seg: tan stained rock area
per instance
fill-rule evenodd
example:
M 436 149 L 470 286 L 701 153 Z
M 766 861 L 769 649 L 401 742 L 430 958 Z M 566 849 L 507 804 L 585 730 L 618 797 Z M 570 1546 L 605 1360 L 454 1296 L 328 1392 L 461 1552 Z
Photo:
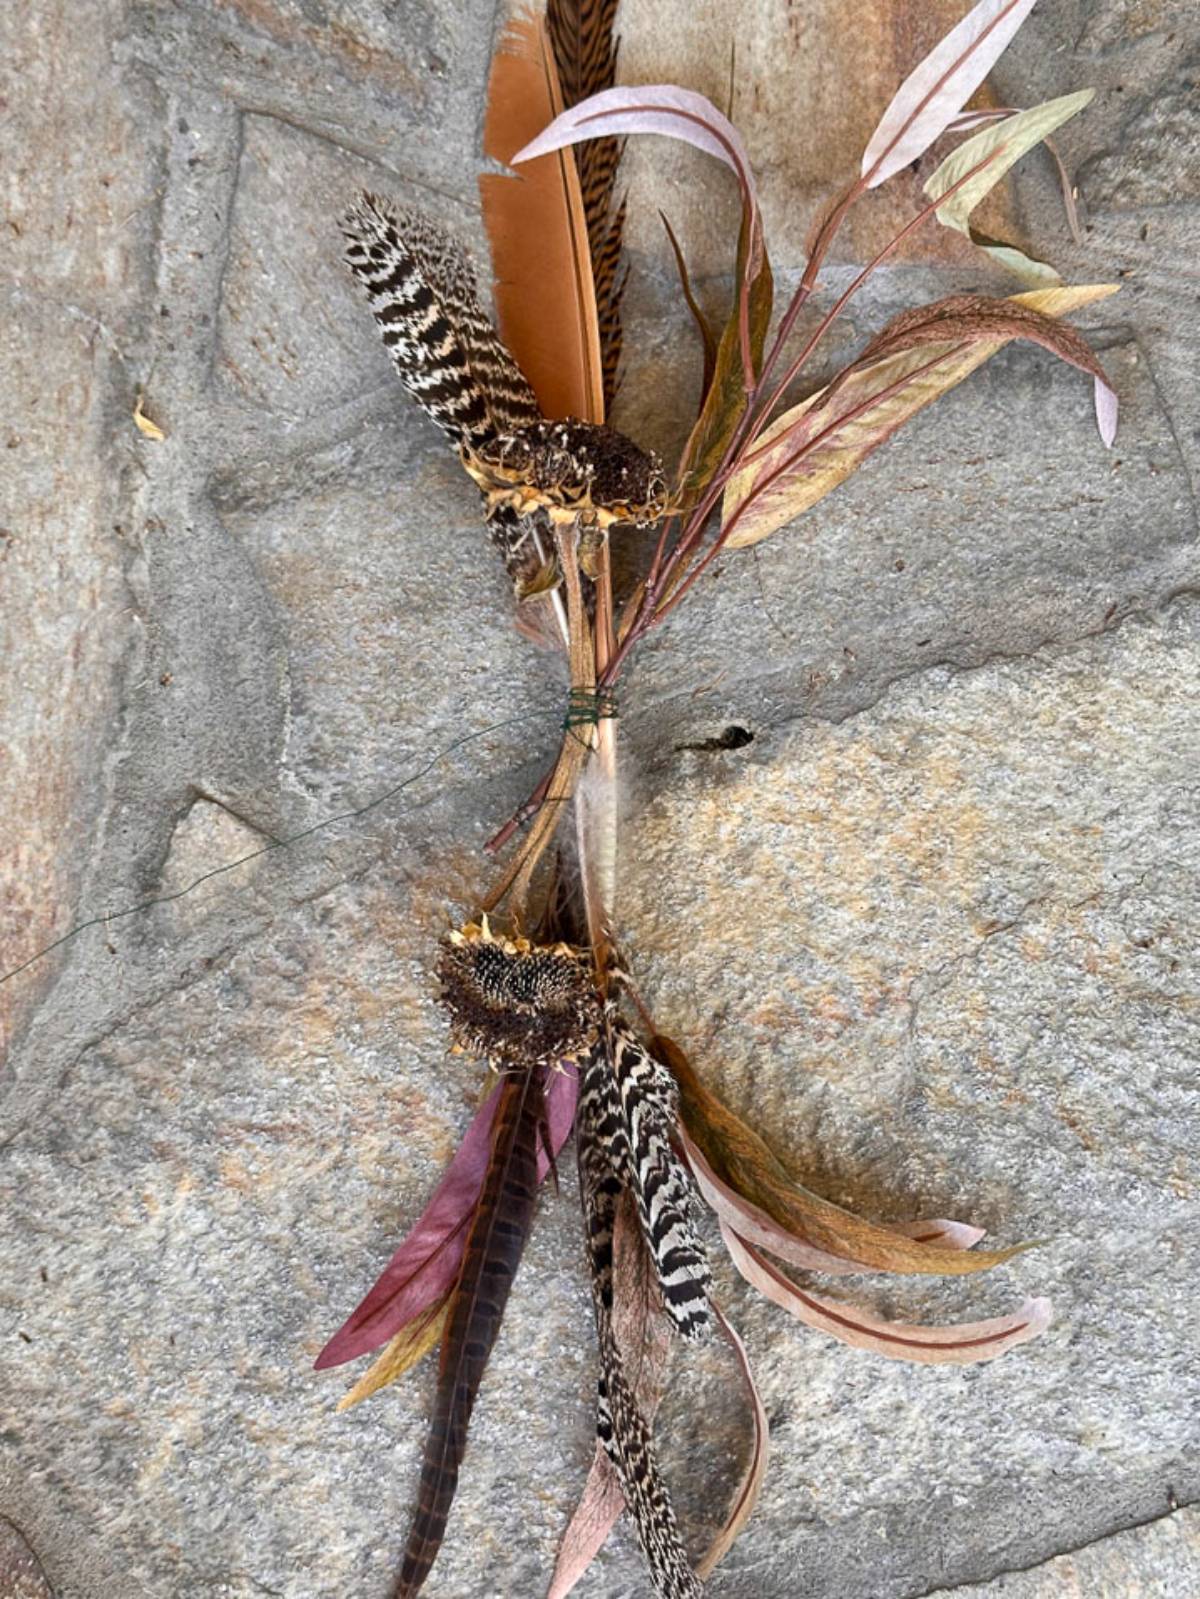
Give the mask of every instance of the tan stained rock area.
M 439 938 L 478 907 L 484 842 L 541 774 L 563 712 L 560 668 L 516 636 L 471 483 L 400 390 L 340 261 L 336 217 L 359 186 L 393 192 L 480 243 L 474 187 L 482 95 L 497 19 L 485 0 L 37 1 L 0 17 L 7 129 L 0 500 L 0 798 L 5 810 L 0 965 L 12 967 L 79 920 L 99 922 L 0 989 L 9 1043 L 0 1076 L 0 1519 L 0 1590 L 77 1599 L 294 1599 L 387 1593 L 413 1494 L 431 1370 L 341 1417 L 333 1406 L 361 1369 L 313 1374 L 311 1359 L 380 1269 L 436 1180 L 479 1099 L 481 1072 L 447 1051 L 434 974 Z M 988 85 L 995 102 L 1024 105 L 1094 83 L 1098 97 L 1059 142 L 1079 185 L 1084 245 L 1071 244 L 1049 162 L 1032 156 L 989 218 L 1081 282 L 1119 280 L 1123 292 L 1080 318 L 1122 397 L 1122 428 L 1111 454 L 1096 441 L 1087 382 L 1038 351 L 1011 348 L 926 413 L 802 523 L 737 558 L 637 656 L 622 695 L 621 935 L 657 1021 L 816 1189 L 880 1219 L 947 1214 L 1042 1247 L 972 1281 L 850 1279 L 829 1290 L 901 1318 L 974 1319 L 1048 1293 L 1057 1316 L 1047 1335 L 986 1368 L 911 1368 L 842 1348 L 752 1296 L 720 1262 L 717 1287 L 753 1359 L 772 1426 L 772 1462 L 757 1515 L 710 1585 L 714 1599 L 1187 1597 L 1196 1591 L 1200 1368 L 1196 1353 L 1200 619 L 1194 481 L 1196 199 L 1185 100 L 1200 32 L 1192 7 L 1153 0 L 1043 0 Z M 795 282 L 814 204 L 852 160 L 901 73 L 966 5 L 887 0 L 698 6 L 625 0 L 624 81 L 678 79 L 725 102 L 735 32 L 734 115 L 755 157 L 780 281 Z M 541 1594 L 590 1458 L 594 1354 L 572 1159 L 540 1210 L 477 1410 L 462 1486 L 429 1599 Z M 730 185 L 698 155 L 632 141 L 628 372 L 615 423 L 670 460 L 686 430 L 700 363 L 656 216 L 669 212 L 711 307 L 726 295 Z M 716 1347 L 677 1358 L 662 1450 L 692 1548 L 712 1535 L 745 1439 L 727 1355 Z M 903 306 L 958 290 L 1016 288 L 946 235 L 922 233 L 828 342 L 828 370 Z M 590 1599 L 645 1593 L 642 1562 L 623 1528 L 577 1592 Z M 845 251 L 861 262 L 916 200 L 919 174 L 878 200 Z M 137 403 L 167 437 L 138 432 Z

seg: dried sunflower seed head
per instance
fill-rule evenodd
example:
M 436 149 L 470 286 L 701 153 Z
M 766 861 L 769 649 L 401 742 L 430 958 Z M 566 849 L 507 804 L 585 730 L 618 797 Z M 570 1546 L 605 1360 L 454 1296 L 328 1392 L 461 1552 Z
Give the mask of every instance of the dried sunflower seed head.
M 594 987 L 587 955 L 565 944 L 536 945 L 523 938 L 494 934 L 485 919 L 450 933 L 443 943 L 438 967 L 442 1002 L 450 1018 L 454 1048 L 487 1060 L 499 1069 L 524 1068 L 577 1060 L 594 1044 L 603 1011 Z
M 488 497 L 490 511 L 501 505 L 514 507 L 522 516 L 544 509 L 552 520 L 574 520 L 582 515 L 602 528 L 619 521 L 646 525 L 658 520 L 666 510 L 666 483 L 660 462 L 619 432 L 606 426 L 568 419 L 561 421 L 541 421 L 514 432 L 486 439 L 468 441 L 460 450 L 465 467 Z

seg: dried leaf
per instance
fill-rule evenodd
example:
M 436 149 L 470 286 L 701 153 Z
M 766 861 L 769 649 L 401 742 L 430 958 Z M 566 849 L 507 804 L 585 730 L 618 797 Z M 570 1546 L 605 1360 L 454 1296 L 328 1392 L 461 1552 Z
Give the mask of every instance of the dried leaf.
M 453 1499 L 476 1395 L 498 1333 L 506 1303 L 532 1221 L 536 1196 L 539 1134 L 543 1112 L 542 1073 L 529 1071 L 502 1079 L 484 1184 L 469 1227 L 461 1273 L 451 1298 L 441 1350 L 438 1384 L 422 1463 L 417 1507 L 409 1532 L 393 1599 L 416 1599 L 439 1550 Z
M 838 1301 L 829 1300 L 803 1290 L 743 1239 L 724 1221 L 720 1227 L 733 1262 L 746 1281 L 799 1320 L 852 1346 L 895 1359 L 924 1364 L 970 1364 L 992 1359 L 1042 1333 L 1050 1323 L 1053 1314 L 1049 1299 L 1027 1298 L 1016 1313 L 999 1318 L 947 1326 L 907 1324 L 883 1319 Z
M 685 446 L 679 467 L 680 497 L 686 502 L 695 500 L 712 478 L 744 413 L 748 402 L 742 356 L 738 305 L 736 298 L 717 347 L 714 370 L 699 417 Z M 755 370 L 759 370 L 773 304 L 773 280 L 766 248 L 762 248 L 759 270 L 750 282 L 748 306 L 751 357 Z M 748 225 L 744 217 L 738 252 L 736 279 L 740 284 L 746 261 Z
M 156 424 L 143 410 L 143 396 L 138 394 L 132 416 L 132 418 L 140 432 L 148 438 L 154 441 L 164 441 L 167 436 L 163 429 Z
M 1004 241 L 992 238 L 970 226 L 967 231 L 971 242 L 994 261 L 1032 289 L 1037 289 L 1061 286 L 1063 281 L 1061 276 L 1053 266 L 1030 256 L 1018 247 Z
M 1080 335 L 1054 318 L 1117 292 L 1113 285 L 1042 289 L 997 302 L 966 295 L 897 317 L 832 384 L 784 414 L 757 441 L 749 463 L 731 479 L 725 493 L 724 521 L 737 520 L 727 542 L 730 548 L 748 547 L 797 518 L 851 475 L 865 458 L 918 411 L 950 390 L 1013 338 L 1031 338 L 1096 377 L 1097 417 L 1102 439 L 1109 445 L 1115 429 L 1115 398 L 1096 359 Z
M 933 49 L 906 79 L 885 112 L 864 153 L 861 170 L 867 187 L 875 187 L 919 157 L 945 130 L 993 66 L 1034 5 L 1035 0 L 983 0 Z
M 977 205 L 1023 155 L 1086 106 L 1096 93 L 1090 88 L 1040 104 L 991 125 L 964 142 L 944 160 L 925 183 L 925 193 L 933 200 L 944 194 L 995 151 L 997 158 L 955 189 L 935 214 L 941 223 L 969 236 L 969 217 Z
M 716 361 L 717 343 L 705 314 L 695 299 L 686 262 L 680 245 L 669 220 L 664 212 L 659 212 L 672 249 L 685 301 L 699 332 L 703 349 L 703 365 L 700 406 L 702 410 L 710 388 Z
M 337 1404 L 338 1412 L 345 1411 L 398 1380 L 430 1351 L 442 1336 L 449 1308 L 451 1290 L 440 1299 L 424 1309 L 395 1336 L 368 1369 Z
M 552 153 L 532 162 L 520 148 L 555 119 L 562 106 L 555 61 L 544 18 L 526 15 L 511 20 L 493 59 L 484 132 L 485 153 L 500 163 L 528 162 L 523 171 L 515 175 L 482 174 L 479 183 L 483 213 L 491 247 L 496 311 L 503 340 L 532 386 L 544 414 L 553 419 L 570 416 L 601 423 L 604 419 L 603 360 L 587 221 L 576 163 L 569 153 Z
M 1030 1246 L 1025 1244 L 994 1251 L 967 1252 L 950 1248 L 934 1248 L 858 1216 L 798 1185 L 763 1140 L 702 1084 L 682 1051 L 672 1041 L 658 1037 L 654 1049 L 668 1063 L 680 1087 L 682 1116 L 686 1131 L 714 1173 L 733 1190 L 751 1202 L 793 1236 L 843 1260 L 856 1262 L 859 1266 L 901 1273 L 962 1275 L 988 1269 L 1010 1259 Z
M 597 1442 L 584 1490 L 560 1543 L 551 1582 L 545 1599 L 565 1599 L 583 1576 L 602 1547 L 625 1507 L 624 1495 L 616 1472 L 602 1444 Z
M 735 1191 L 716 1174 L 686 1130 L 681 1134 L 683 1146 L 701 1194 L 720 1219 L 730 1224 L 746 1242 L 760 1247 L 796 1267 L 829 1275 L 842 1275 L 862 1272 L 861 1264 L 812 1246 L 778 1224 L 768 1213 Z M 887 1231 L 934 1248 L 969 1249 L 984 1236 L 984 1230 L 948 1220 L 937 1219 L 885 1225 Z
M 313 1369 L 330 1368 L 380 1347 L 447 1292 L 457 1278 L 465 1247 L 466 1229 L 478 1200 L 489 1156 L 492 1124 L 503 1084 L 496 1086 L 481 1106 L 429 1203 L 368 1294 L 320 1352 Z M 557 1154 L 571 1131 L 578 1089 L 577 1075 L 572 1071 L 551 1074 L 545 1096 L 553 1152 Z M 543 1181 L 550 1167 L 545 1151 L 539 1149 L 538 1178 Z
M 722 1312 L 716 1309 L 718 1321 L 737 1358 L 750 1403 L 753 1432 L 751 1452 L 724 1525 L 697 1566 L 696 1574 L 704 1582 L 733 1545 L 754 1510 L 765 1474 L 769 1453 L 769 1429 L 767 1417 L 742 1340 Z

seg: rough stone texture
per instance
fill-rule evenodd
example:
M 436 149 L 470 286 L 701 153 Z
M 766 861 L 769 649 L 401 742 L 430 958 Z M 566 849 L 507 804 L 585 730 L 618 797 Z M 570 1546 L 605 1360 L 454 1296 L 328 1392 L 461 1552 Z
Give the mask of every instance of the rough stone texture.
M 1172 1599 L 1200 1588 L 1200 1523 L 1194 1510 L 1180 1510 L 1152 1523 L 1118 1534 L 1071 1554 L 1062 1555 L 1033 1570 L 1009 1573 L 990 1582 L 940 1592 L 958 1599 L 1060 1599 L 1064 1595 L 1086 1595 L 1090 1599 L 1124 1599 L 1133 1594 L 1150 1599 Z
M 254 850 L 256 858 L 152 909 L 93 927 L 0 989 L 11 1044 L 1 1081 L 0 1510 L 28 1537 L 59 1599 L 385 1595 L 413 1489 L 431 1371 L 339 1418 L 340 1377 L 307 1369 L 423 1200 L 471 1111 L 479 1073 L 446 1055 L 430 977 L 435 937 L 480 891 L 480 843 L 528 789 L 554 742 L 560 668 L 514 636 L 469 485 L 406 401 L 337 262 L 336 211 L 361 183 L 414 198 L 479 244 L 474 192 L 481 94 L 497 18 L 484 0 L 200 0 L 192 5 L 41 0 L 2 19 L 9 133 L 0 599 L 7 665 L 0 775 L 6 817 L 0 965 L 8 969 L 81 919 L 165 895 Z M 1037 350 L 1011 349 L 920 419 L 800 527 L 737 559 L 638 656 L 623 699 L 627 821 L 619 918 L 631 960 L 662 1025 L 823 1192 L 880 1217 L 950 1212 L 1046 1245 L 997 1276 L 948 1286 L 850 1279 L 845 1293 L 901 1316 L 967 1318 L 1049 1292 L 1058 1318 L 1043 1340 L 976 1371 L 905 1368 L 832 1345 L 717 1272 L 772 1417 L 773 1460 L 758 1515 L 711 1585 L 716 1599 L 909 1599 L 936 1591 L 1029 1596 L 1195 1593 L 1199 1382 L 1195 1349 L 1198 784 L 1200 621 L 1194 482 L 1196 184 L 1186 113 L 1200 28 L 1193 7 L 1164 0 L 1067 0 L 1037 9 L 996 74 L 994 99 L 1021 105 L 1094 82 L 1097 101 L 1059 140 L 1079 187 L 1086 242 L 1070 243 L 1048 162 L 1032 157 L 992 217 L 1081 282 L 1119 277 L 1124 292 L 1082 319 L 1122 394 L 1122 434 L 1108 456 L 1095 440 L 1085 382 Z M 470 1458 L 431 1599 L 539 1594 L 589 1458 L 593 1358 L 571 1163 L 545 1198 L 477 1413 Z M 852 160 L 899 74 L 962 7 L 873 0 L 852 34 L 836 0 L 738 11 L 735 114 L 757 159 L 780 280 L 795 281 L 811 209 Z M 670 211 L 711 304 L 727 292 L 728 196 L 717 168 L 655 140 L 632 146 L 630 368 L 618 420 L 648 446 L 678 448 L 698 367 L 654 209 Z M 727 1353 L 681 1356 L 663 1443 L 689 1536 L 701 1546 L 737 1473 L 742 1436 Z M 625 0 L 628 80 L 681 79 L 724 100 L 735 10 Z M 928 234 L 878 279 L 825 351 L 827 369 L 900 306 L 960 288 L 1013 288 L 946 235 Z M 644 1593 L 640 1560 L 623 1530 L 578 1591 L 586 1599 Z M 915 176 L 857 223 L 846 245 L 861 260 L 916 199 Z M 270 842 L 394 791 L 386 801 L 281 851 Z M 130 420 L 138 394 L 168 439 L 145 440 Z M 754 734 L 734 749 L 704 748 L 731 726 Z

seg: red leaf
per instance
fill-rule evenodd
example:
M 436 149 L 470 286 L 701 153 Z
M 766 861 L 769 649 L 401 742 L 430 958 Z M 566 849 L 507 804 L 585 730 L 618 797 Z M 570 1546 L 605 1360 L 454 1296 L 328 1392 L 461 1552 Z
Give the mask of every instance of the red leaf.
M 449 1290 L 457 1278 L 465 1247 L 467 1226 L 478 1201 L 489 1158 L 492 1126 L 502 1085 L 497 1085 L 477 1112 L 463 1140 L 424 1211 L 365 1298 L 323 1348 L 313 1365 L 316 1370 L 332 1367 L 379 1348 Z M 578 1088 L 577 1074 L 572 1070 L 551 1074 L 545 1097 L 551 1145 L 555 1154 L 563 1147 L 572 1127 Z M 544 1180 L 550 1167 L 545 1148 L 538 1146 L 538 1181 Z

